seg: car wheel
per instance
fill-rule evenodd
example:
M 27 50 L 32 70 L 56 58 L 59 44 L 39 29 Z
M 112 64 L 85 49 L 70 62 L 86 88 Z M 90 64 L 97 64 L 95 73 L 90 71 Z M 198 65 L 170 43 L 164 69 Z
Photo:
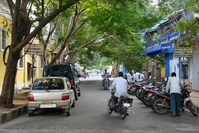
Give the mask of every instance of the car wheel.
M 70 116 L 71 112 L 70 114 L 70 110 L 69 112 L 66 112 L 66 116 Z
M 71 100 L 69 106 L 66 110 L 65 108 L 65 114 L 66 116 L 70 116 L 71 114 Z
M 30 117 L 34 116 L 34 111 L 30 111 L 29 109 L 28 114 Z
M 78 96 L 77 91 L 74 91 L 75 100 L 77 101 L 78 100 Z
M 71 114 L 70 106 L 67 110 L 66 108 L 65 114 L 66 116 L 70 116 Z
M 74 100 L 72 105 L 71 106 L 71 107 L 75 107 L 75 100 Z
M 81 96 L 81 93 L 79 89 L 78 97 L 79 96 Z

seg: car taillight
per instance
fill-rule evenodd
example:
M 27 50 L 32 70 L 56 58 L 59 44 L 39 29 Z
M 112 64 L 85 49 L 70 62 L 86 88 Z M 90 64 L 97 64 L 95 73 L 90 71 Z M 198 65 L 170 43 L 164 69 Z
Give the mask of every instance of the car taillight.
M 33 94 L 29 94 L 28 97 L 28 101 L 34 101 L 34 95 Z
M 69 94 L 65 93 L 63 94 L 62 95 L 62 100 L 69 100 Z

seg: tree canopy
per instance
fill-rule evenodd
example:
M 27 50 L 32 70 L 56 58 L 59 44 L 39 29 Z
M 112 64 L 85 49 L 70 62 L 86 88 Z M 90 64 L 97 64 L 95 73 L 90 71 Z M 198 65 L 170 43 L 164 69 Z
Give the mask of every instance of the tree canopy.
M 94 3 L 95 4 L 88 2 L 84 5 L 88 7 L 84 14 L 83 18 L 86 18 L 87 22 L 85 26 L 79 30 L 82 31 L 77 34 L 73 42 L 80 43 L 84 40 L 90 39 L 88 40 L 97 39 L 84 50 L 89 55 L 88 57 L 93 56 L 91 52 L 98 52 L 103 58 L 103 56 L 111 58 L 113 61 L 117 61 L 118 63 L 125 62 L 125 65 L 130 69 L 134 68 L 135 69 L 141 69 L 142 59 L 144 47 L 141 40 L 142 36 L 142 32 L 144 32 L 144 29 L 147 28 L 159 20 L 160 16 L 149 8 L 150 3 L 144 0 L 142 1 L 128 1 L 122 2 L 118 4 L 114 4 L 114 1 L 106 2 L 98 1 Z M 85 38 L 82 40 L 83 36 Z M 91 58 L 87 58 L 90 60 Z M 81 55 L 81 50 L 80 53 Z M 81 61 L 81 56 L 80 59 Z

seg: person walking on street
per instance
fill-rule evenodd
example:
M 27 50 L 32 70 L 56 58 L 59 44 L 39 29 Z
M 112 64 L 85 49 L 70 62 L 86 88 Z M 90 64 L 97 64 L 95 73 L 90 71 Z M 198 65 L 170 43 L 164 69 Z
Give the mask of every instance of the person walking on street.
M 182 85 L 179 79 L 179 78 L 176 77 L 176 73 L 174 72 L 172 72 L 171 75 L 171 77 L 169 77 L 166 87 L 166 92 L 169 92 L 170 90 L 170 99 L 171 109 L 172 115 L 171 115 L 172 117 L 179 116 L 181 101 L 181 87 Z

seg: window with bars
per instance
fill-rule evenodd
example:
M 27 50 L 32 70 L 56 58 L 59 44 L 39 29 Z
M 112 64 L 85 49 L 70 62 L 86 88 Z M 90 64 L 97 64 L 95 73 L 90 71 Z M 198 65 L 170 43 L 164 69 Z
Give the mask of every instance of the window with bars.
M 23 57 L 23 51 L 20 52 L 20 57 L 21 57 L 18 61 L 18 66 L 21 70 L 22 69 L 24 65 L 23 59 L 22 55 Z
M 7 31 L 5 29 L 1 29 L 1 49 L 2 51 L 5 50 L 5 49 L 7 45 Z
M 40 69 L 42 69 L 43 65 L 43 58 L 44 57 L 40 56 L 40 64 L 39 62 L 40 66 Z

